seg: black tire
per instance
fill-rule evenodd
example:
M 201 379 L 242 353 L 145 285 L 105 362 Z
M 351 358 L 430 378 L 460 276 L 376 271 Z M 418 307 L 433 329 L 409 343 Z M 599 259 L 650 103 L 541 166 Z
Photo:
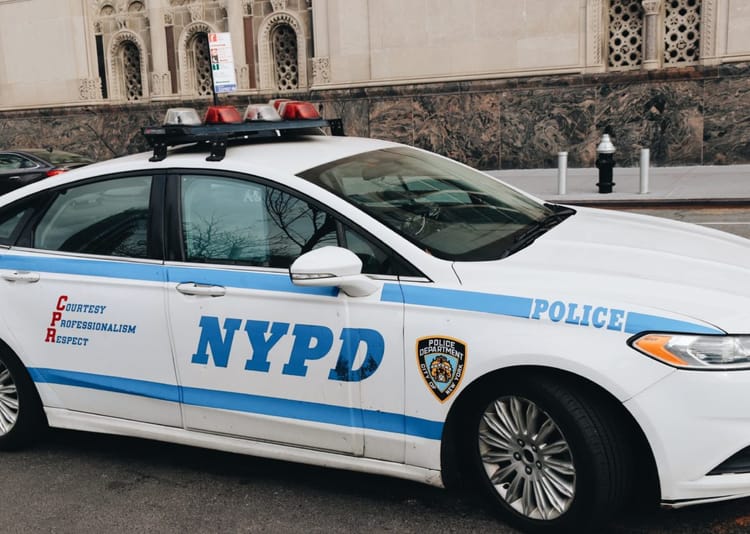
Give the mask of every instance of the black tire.
M 39 396 L 33 383 L 27 371 L 14 355 L 0 347 L 0 450 L 14 450 L 26 446 L 35 440 L 46 427 L 46 421 Z
M 557 383 L 549 378 L 516 378 L 512 381 L 492 383 L 483 387 L 468 408 L 460 438 L 469 478 L 487 499 L 494 510 L 508 523 L 526 532 L 541 533 L 590 532 L 610 517 L 627 499 L 631 488 L 632 456 L 627 437 L 602 400 L 592 395 L 579 392 L 579 388 Z

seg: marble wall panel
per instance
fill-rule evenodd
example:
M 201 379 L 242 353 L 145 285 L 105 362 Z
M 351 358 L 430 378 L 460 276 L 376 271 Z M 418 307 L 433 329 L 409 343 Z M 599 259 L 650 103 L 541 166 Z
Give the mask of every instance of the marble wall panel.
M 369 100 L 363 99 L 359 100 L 343 100 L 327 101 L 323 102 L 322 116 L 325 118 L 342 118 L 344 129 L 345 134 L 349 136 L 370 137 L 369 104 Z
M 413 114 L 414 104 L 412 98 L 398 98 L 394 99 L 371 100 L 369 117 L 370 127 L 370 136 L 377 139 L 381 139 L 410 144 L 414 143 L 414 118 Z
M 654 165 L 750 163 L 750 62 L 717 68 L 667 69 L 650 73 L 641 72 L 453 82 L 344 89 L 287 95 L 300 99 L 312 99 L 321 106 L 325 118 L 342 117 L 347 135 L 381 138 L 420 146 L 484 169 L 556 167 L 558 151 L 568 150 L 570 167 L 593 167 L 596 157 L 595 149 L 606 127 L 611 130 L 618 166 L 637 165 L 640 147 L 649 147 Z M 0 114 L 0 147 L 51 146 L 102 159 L 148 149 L 140 131 L 144 125 L 161 123 L 167 105 L 195 106 L 202 115 L 211 101 L 203 99 L 168 103 L 90 106 L 6 112 Z M 243 110 L 248 103 L 248 96 L 222 96 L 222 104 L 232 104 Z M 260 102 L 279 95 L 254 95 L 250 100 Z
M 478 94 L 419 97 L 414 99 L 414 144 L 418 146 L 447 156 L 472 166 L 484 169 L 499 169 L 500 157 L 499 95 L 491 93 Z
M 608 129 L 617 151 L 615 158 L 618 165 L 635 166 L 639 160 L 641 148 L 650 148 L 652 164 L 663 165 L 700 164 L 702 159 L 703 117 L 703 84 L 699 81 L 644 83 L 600 86 L 598 90 L 593 142 Z
M 723 164 L 746 163 L 750 162 L 750 83 L 746 80 L 731 79 L 706 81 L 706 90 L 704 139 L 704 161 L 708 164 Z
M 533 90 L 508 90 L 500 93 L 501 168 L 535 168 L 556 166 L 558 152 L 567 150 L 569 166 L 582 166 L 588 163 L 591 151 L 590 142 L 594 120 L 595 101 L 593 89 L 583 87 L 566 87 L 561 90 L 548 88 Z

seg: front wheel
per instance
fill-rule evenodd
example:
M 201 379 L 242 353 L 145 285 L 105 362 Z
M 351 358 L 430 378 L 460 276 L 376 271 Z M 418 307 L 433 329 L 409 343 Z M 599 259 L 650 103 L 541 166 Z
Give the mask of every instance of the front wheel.
M 629 488 L 629 456 L 627 440 L 611 417 L 592 399 L 577 393 L 571 388 L 545 379 L 492 384 L 474 403 L 465 434 L 473 477 L 497 510 L 508 522 L 528 532 L 583 532 L 593 528 L 623 503 Z
M 40 400 L 33 384 L 27 372 L 17 358 L 7 352 L 0 351 L 0 450 L 10 450 L 19 448 L 31 442 L 44 427 L 45 420 Z

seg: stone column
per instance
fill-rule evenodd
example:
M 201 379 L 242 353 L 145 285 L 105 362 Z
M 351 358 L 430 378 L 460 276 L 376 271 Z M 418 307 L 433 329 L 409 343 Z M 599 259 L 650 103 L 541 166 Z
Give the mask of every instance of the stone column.
M 85 0 L 81 0 L 81 12 L 83 27 L 87 29 L 83 36 L 85 48 L 85 69 L 79 69 L 86 72 L 86 78 L 79 78 L 79 94 L 81 99 L 86 100 L 102 100 L 101 80 L 98 75 L 98 61 L 95 37 L 95 19 L 90 12 L 91 6 Z
M 227 0 L 226 7 L 227 12 L 228 30 L 231 35 L 232 49 L 238 86 L 238 90 L 247 90 L 249 86 L 247 73 L 248 68 L 245 50 L 244 21 L 244 13 L 242 0 Z
M 313 86 L 330 83 L 329 35 L 328 22 L 328 0 L 312 0 L 312 15 L 313 29 L 312 28 L 315 56 L 312 60 L 313 78 Z
M 158 97 L 167 96 L 172 93 L 171 77 L 168 66 L 167 47 L 165 29 L 165 0 L 150 0 L 148 3 L 148 13 L 151 48 L 152 66 L 153 70 L 150 74 L 150 91 L 152 97 Z
M 646 70 L 653 70 L 659 68 L 662 61 L 663 45 L 660 41 L 661 0 L 642 0 L 642 5 L 644 10 L 643 43 L 644 48 L 643 59 L 643 68 Z

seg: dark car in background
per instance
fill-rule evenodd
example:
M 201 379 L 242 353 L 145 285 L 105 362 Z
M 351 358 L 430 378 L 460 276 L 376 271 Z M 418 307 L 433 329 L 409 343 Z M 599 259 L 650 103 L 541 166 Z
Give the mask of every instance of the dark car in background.
M 0 151 L 0 195 L 20 187 L 74 168 L 80 167 L 95 162 L 91 159 L 74 153 L 49 149 L 16 149 Z

